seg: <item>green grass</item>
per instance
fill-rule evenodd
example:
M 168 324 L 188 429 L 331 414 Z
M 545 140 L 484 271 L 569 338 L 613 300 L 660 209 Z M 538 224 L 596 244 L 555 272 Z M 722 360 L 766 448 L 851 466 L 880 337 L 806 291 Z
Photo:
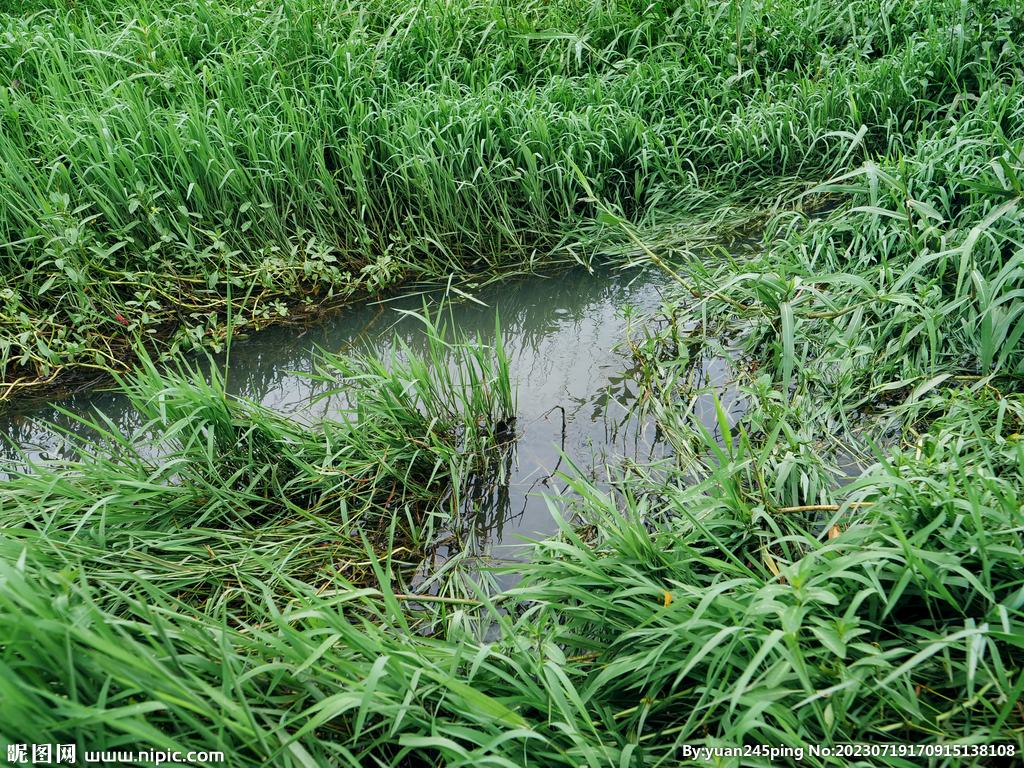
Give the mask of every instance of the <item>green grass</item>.
M 589 224 L 592 211 L 573 165 L 580 168 L 597 193 L 643 229 L 686 237 L 687 227 L 729 207 L 750 216 L 809 183 L 856 166 L 865 155 L 912 152 L 913 136 L 1014 81 L 1021 8 L 1011 3 L 920 2 L 885 9 L 875 0 L 853 3 L 552 3 L 408 2 L 100 2 L 88 2 L 11 6 L 0 17 L 0 153 L 0 298 L 0 357 L 9 395 L 84 367 L 125 370 L 141 342 L 164 351 L 222 344 L 226 301 L 237 303 L 236 324 L 250 328 L 412 275 L 520 270 L 550 259 L 586 259 L 610 234 Z M 1003 106 L 992 103 L 990 119 L 1001 122 Z
M 157 437 L 173 446 L 161 470 L 132 471 L 132 459 L 39 469 L 5 488 L 0 601 L 3 735 L 11 741 L 74 743 L 93 751 L 144 744 L 160 749 L 224 750 L 232 764 L 327 765 L 473 763 L 500 765 L 674 764 L 686 746 L 727 747 L 760 743 L 784 750 L 781 764 L 850 765 L 852 760 L 808 757 L 808 743 L 936 744 L 1022 748 L 1017 704 L 1024 681 L 1021 514 L 1024 449 L 1018 439 L 991 440 L 991 428 L 1008 423 L 1006 401 L 983 394 L 955 396 L 922 452 L 896 451 L 856 485 L 834 519 L 844 530 L 833 539 L 817 515 L 735 503 L 754 455 L 736 446 L 703 483 L 688 485 L 654 475 L 622 479 L 613 495 L 574 480 L 589 525 L 584 538 L 565 523 L 561 538 L 540 544 L 518 587 L 501 595 L 501 611 L 486 595 L 412 606 L 402 596 L 402 529 L 412 517 L 396 514 L 386 535 L 375 541 L 373 504 L 358 511 L 333 498 L 325 507 L 295 493 L 309 473 L 256 510 L 254 486 L 206 483 L 209 437 L 215 418 L 162 422 Z M 185 396 L 211 414 L 222 409 L 222 398 L 174 378 L 136 382 L 154 404 Z M 276 433 L 288 456 L 321 451 L 329 431 Z M 951 757 L 928 762 L 936 766 L 1006 764 Z M 265 431 L 274 417 L 249 410 L 244 422 Z M 862 760 L 861 765 L 920 765 L 921 759 Z M 230 508 L 239 501 L 253 506 L 245 518 Z M 231 469 L 230 454 L 214 463 Z
M 1 15 L 0 156 L 2 351 L 9 393 L 78 364 L 124 369 L 149 335 L 161 351 L 222 343 L 229 305 L 241 330 L 311 305 L 418 274 L 521 271 L 550 258 L 588 258 L 595 248 L 627 250 L 675 276 L 661 317 L 629 323 L 639 400 L 676 450 L 659 468 L 627 466 L 608 492 L 570 474 L 575 494 L 550 501 L 563 533 L 537 546 L 518 586 L 499 595 L 455 567 L 436 596 L 408 597 L 410 576 L 435 535 L 453 523 L 467 479 L 489 466 L 493 424 L 515 414 L 514 376 L 500 347 L 449 341 L 429 317 L 423 355 L 325 358 L 317 374 L 352 395 L 346 417 L 306 427 L 225 395 L 222 381 L 150 363 L 119 379 L 149 423 L 131 440 L 107 422 L 81 459 L 15 471 L 0 491 L 0 741 L 224 751 L 232 765 L 686 765 L 686 748 L 766 745 L 792 752 L 734 760 L 725 765 L 1002 766 L 1024 751 L 1024 542 L 1024 321 L 1024 91 L 1019 70 L 1024 9 L 1016 2 L 814 3 L 272 3 L 238 7 L 217 1 L 137 4 L 18 5 Z M 745 346 L 734 372 L 746 409 L 710 433 L 691 413 L 703 389 L 693 366 L 726 333 Z M 949 745 L 968 756 L 811 757 L 809 744 Z M 744 219 L 760 225 L 766 248 L 741 257 L 687 246 Z M 824 195 L 836 206 L 823 220 L 802 213 Z M 836 468 L 856 459 L 866 468 L 842 486 Z M 440 364 L 446 343 L 460 364 Z

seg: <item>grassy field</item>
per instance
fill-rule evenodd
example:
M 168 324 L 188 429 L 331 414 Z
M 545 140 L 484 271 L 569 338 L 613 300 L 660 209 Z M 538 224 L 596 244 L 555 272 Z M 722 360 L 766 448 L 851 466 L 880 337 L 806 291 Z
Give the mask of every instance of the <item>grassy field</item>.
M 0 19 L 0 244 L 0 362 L 4 398 L 72 372 L 79 376 L 129 366 L 140 342 L 157 352 L 223 344 L 227 306 L 235 305 L 235 324 L 256 327 L 416 275 L 521 271 L 551 259 L 586 261 L 605 241 L 574 164 L 599 195 L 642 229 L 685 237 L 686 224 L 748 217 L 870 157 L 912 153 L 917 135 L 975 108 L 983 92 L 997 122 L 1018 62 L 1019 5 L 826 3 L 436 2 L 130 2 L 17 0 Z
M 137 2 L 16 0 L 0 22 L 0 226 L 0 336 L 7 396 L 82 367 L 140 371 L 120 378 L 150 423 L 132 440 L 97 420 L 104 437 L 81 459 L 16 472 L 0 488 L 0 743 L 76 743 L 81 750 L 222 750 L 231 765 L 1014 766 L 1024 751 L 1024 398 L 1024 228 L 1024 6 L 1014 2 L 534 2 Z M 235 333 L 418 275 L 502 274 L 625 247 L 676 277 L 662 315 L 630 334 L 640 406 L 655 417 L 676 451 L 671 467 L 626 466 L 610 494 L 574 478 L 576 499 L 550 502 L 566 522 L 561 537 L 539 545 L 517 588 L 495 595 L 467 580 L 429 597 L 408 595 L 419 552 L 451 519 L 467 476 L 487 470 L 498 441 L 491 426 L 515 413 L 514 378 L 501 351 L 459 341 L 463 378 L 416 356 L 403 363 L 344 357 L 325 359 L 318 375 L 359 393 L 348 420 L 302 427 L 225 393 L 186 368 L 158 368 L 145 357 L 224 343 L 229 310 Z M 697 392 L 687 368 L 724 329 L 738 332 L 747 348 L 735 370 L 748 404 L 742 419 L 709 435 L 689 411 Z M 695 236 L 740 234 L 763 230 L 765 249 L 744 258 L 690 248 Z M 851 484 L 839 485 L 836 469 L 856 457 L 872 466 Z M 875 746 L 869 754 L 811 753 L 846 742 Z M 801 211 L 826 195 L 836 209 L 820 220 Z M 744 750 L 715 760 L 693 755 L 696 748 Z

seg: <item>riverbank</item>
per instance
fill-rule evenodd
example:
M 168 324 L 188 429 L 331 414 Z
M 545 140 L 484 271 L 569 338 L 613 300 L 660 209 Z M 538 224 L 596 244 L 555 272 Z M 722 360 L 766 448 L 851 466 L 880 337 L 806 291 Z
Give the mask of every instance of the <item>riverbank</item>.
M 545 3 L 395 2 L 372 5 L 308 2 L 49 3 L 32 1 L 1 17 L 0 61 L 10 80 L 0 84 L 0 235 L 5 257 L 0 268 L 0 364 L 8 397 L 75 368 L 127 371 L 136 346 L 149 342 L 152 355 L 223 344 L 228 315 L 240 333 L 288 313 L 287 302 L 320 303 L 376 291 L 405 277 L 523 270 L 552 258 L 586 261 L 616 233 L 596 224 L 576 167 L 601 198 L 648 234 L 683 240 L 696 223 L 738 223 L 824 178 L 856 166 L 863 157 L 905 153 L 907 139 L 1012 72 L 1011 54 L 1003 50 L 1017 18 L 997 4 L 956 40 L 937 32 L 960 18 L 953 4 L 878 13 L 876 3 L 856 4 L 842 11 L 823 5 L 728 6 Z

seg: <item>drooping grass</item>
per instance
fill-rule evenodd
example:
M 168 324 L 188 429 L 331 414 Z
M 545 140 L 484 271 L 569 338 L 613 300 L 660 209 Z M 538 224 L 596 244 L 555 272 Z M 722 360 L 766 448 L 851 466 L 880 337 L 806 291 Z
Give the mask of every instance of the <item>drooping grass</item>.
M 103 750 L 123 745 L 224 751 L 234 765 L 396 765 L 444 762 L 503 765 L 629 765 L 673 763 L 697 747 L 734 749 L 759 743 L 777 749 L 774 764 L 815 765 L 921 765 L 917 757 L 826 758 L 809 755 L 809 744 L 937 744 L 1021 750 L 1019 703 L 1024 674 L 1019 496 L 1024 492 L 1020 443 L 1007 441 L 995 456 L 977 435 L 967 450 L 904 451 L 857 485 L 855 497 L 874 506 L 846 507 L 842 533 L 833 539 L 812 515 L 735 506 L 729 490 L 744 461 L 722 464 L 705 483 L 688 487 L 654 478 L 624 482 L 615 496 L 574 481 L 597 536 L 585 542 L 566 524 L 561 539 L 540 544 L 520 586 L 503 596 L 505 606 L 521 603 L 508 615 L 487 601 L 440 606 L 428 618 L 444 629 L 436 638 L 416 635 L 416 617 L 395 594 L 394 557 L 363 555 L 372 576 L 363 588 L 333 570 L 312 581 L 294 557 L 310 540 L 273 527 L 261 545 L 229 546 L 239 533 L 147 532 L 145 520 L 119 521 L 119 531 L 86 522 L 75 537 L 61 532 L 56 522 L 3 537 L 1 611 L 4 738 L 79 744 L 82 749 Z M 962 398 L 958 417 L 936 427 L 937 446 L 966 438 L 971 424 L 987 424 L 1004 410 L 994 398 Z M 224 571 L 207 577 L 225 584 L 219 600 L 191 601 L 183 582 L 194 584 L 216 563 Z M 929 760 L 935 766 L 964 765 L 963 756 Z M 175 549 L 160 552 L 160 542 L 174 539 Z M 116 536 L 134 541 L 125 552 Z M 966 765 L 993 764 L 968 757 Z
M 673 304 L 671 333 L 688 322 L 741 323 L 748 357 L 746 429 L 764 440 L 775 424 L 787 440 L 808 446 L 819 458 L 830 452 L 870 455 L 869 439 L 918 441 L 936 415 L 934 397 L 942 401 L 949 389 L 969 387 L 1011 395 L 1018 393 L 1024 366 L 1023 240 L 1020 235 L 1024 136 L 1024 96 L 1008 101 L 1001 93 L 985 92 L 950 128 L 918 137 L 914 154 L 869 161 L 818 188 L 847 196 L 848 203 L 824 219 L 810 221 L 786 214 L 772 221 L 765 232 L 765 251 L 743 261 L 733 258 L 690 258 L 676 269 L 684 285 L 684 300 Z M 680 365 L 660 365 L 657 351 L 677 341 L 663 332 L 648 355 L 659 397 L 651 402 L 672 403 Z M 805 478 L 802 492 L 793 486 L 778 506 L 820 502 Z M 675 408 L 670 406 L 662 418 L 671 424 Z M 990 119 L 997 103 L 1002 122 Z
M 405 551 L 405 566 L 416 565 L 418 552 L 457 511 L 463 476 L 486 465 L 496 422 L 514 418 L 515 399 L 502 346 L 483 348 L 478 342 L 446 342 L 428 317 L 424 319 L 431 357 L 425 360 L 408 351 L 387 366 L 366 357 L 326 357 L 316 377 L 342 386 L 349 402 L 337 417 L 309 426 L 289 420 L 258 405 L 229 398 L 215 369 L 209 381 L 188 367 L 162 374 L 150 360 L 138 374 L 120 383 L 145 422 L 131 438 L 101 414 L 73 417 L 90 425 L 97 438 L 88 443 L 71 436 L 81 458 L 73 461 L 26 462 L 26 468 L 10 467 L 0 510 L 0 527 L 33 540 L 40 536 L 64 563 L 88 560 L 93 578 L 104 579 L 133 563 L 155 584 L 182 598 L 213 605 L 237 591 L 273 589 L 284 573 L 314 581 L 329 578 L 336 567 L 356 581 L 370 573 L 364 542 L 387 552 Z M 445 347 L 453 367 L 446 367 Z
M 389 284 L 406 274 L 515 269 L 553 256 L 583 258 L 615 231 L 582 226 L 592 213 L 572 164 L 580 168 L 599 196 L 646 229 L 707 217 L 726 205 L 751 209 L 859 163 L 863 154 L 906 152 L 912 134 L 1013 83 L 1021 13 L 1012 3 L 821 3 L 551 3 L 409 2 L 119 2 L 92 2 L 10 7 L 0 18 L 0 126 L 0 219 L 2 322 L 1 362 L 10 394 L 78 366 L 124 370 L 138 345 L 151 337 L 167 350 L 220 343 L 229 284 L 243 325 L 258 327 L 299 307 Z

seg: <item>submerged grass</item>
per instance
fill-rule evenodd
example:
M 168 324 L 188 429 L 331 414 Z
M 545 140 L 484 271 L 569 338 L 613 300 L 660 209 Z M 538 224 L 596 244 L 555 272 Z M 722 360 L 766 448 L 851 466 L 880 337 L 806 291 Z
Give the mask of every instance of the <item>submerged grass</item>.
M 660 324 L 631 339 L 641 399 L 676 450 L 670 467 L 630 467 L 609 491 L 571 476 L 573 498 L 550 500 L 563 534 L 537 546 L 518 586 L 495 597 L 470 578 L 442 596 L 409 597 L 408 579 L 426 544 L 453 525 L 470 478 L 492 466 L 489 451 L 515 415 L 513 374 L 501 349 L 451 341 L 426 317 L 427 353 L 392 359 L 326 357 L 318 373 L 352 398 L 345 418 L 306 427 L 225 395 L 222 381 L 148 364 L 121 382 L 149 423 L 135 439 L 96 419 L 99 436 L 78 461 L 9 468 L 0 497 L 0 742 L 76 744 L 82 751 L 133 748 L 222 751 L 233 765 L 708 765 L 695 748 L 730 749 L 718 765 L 1003 766 L 1024 753 L 1024 446 L 1024 315 L 1022 7 L 1010 2 L 833 3 L 452 3 L 106 4 L 97 0 L 58 14 L 4 15 L 0 54 L 16 80 L 0 90 L 5 301 L 5 366 L 21 377 L 52 375 L 65 356 L 101 352 L 113 309 L 142 337 L 179 309 L 180 334 L 203 338 L 188 312 L 218 313 L 231 292 L 251 318 L 281 293 L 384 285 L 403 273 L 520 265 L 583 242 L 679 243 L 686 214 L 799 193 L 831 195 L 837 208 L 822 220 L 789 209 L 765 218 L 764 250 L 743 257 L 654 248 L 643 253 L 681 283 Z M 720 408 L 714 434 L 693 417 L 694 363 L 721 327 L 739 331 L 746 347 L 736 375 L 747 405 L 739 418 Z M 853 754 L 809 751 L 846 742 L 873 747 Z M 868 468 L 841 485 L 836 469 L 855 460 Z M 443 345 L 454 345 L 458 367 L 442 363 Z

